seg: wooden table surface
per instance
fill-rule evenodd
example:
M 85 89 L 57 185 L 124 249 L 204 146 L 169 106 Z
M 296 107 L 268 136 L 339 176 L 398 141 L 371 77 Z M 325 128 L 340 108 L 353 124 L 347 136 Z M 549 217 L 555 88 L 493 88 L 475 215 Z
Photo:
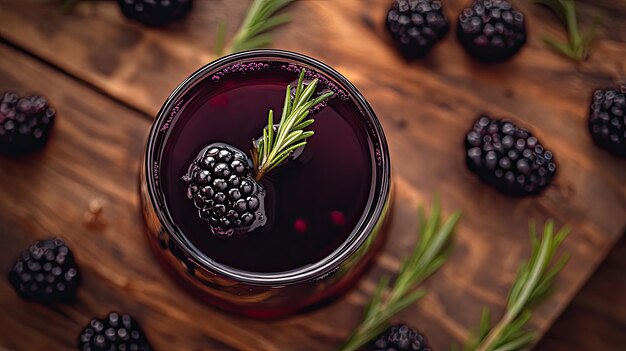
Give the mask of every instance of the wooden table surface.
M 374 266 L 352 291 L 334 303 L 317 311 L 279 321 L 256 321 L 220 312 L 189 297 L 164 275 L 150 253 L 141 227 L 136 181 L 139 162 L 151 120 L 169 93 L 189 74 L 215 57 L 212 51 L 217 23 L 226 18 L 229 34 L 235 32 L 248 1 L 200 0 L 187 20 L 161 29 L 148 29 L 122 18 L 114 1 L 80 5 L 72 14 L 62 14 L 56 7 L 37 0 L 0 0 L 0 89 L 42 93 L 58 111 L 57 125 L 47 148 L 40 153 L 19 158 L 0 157 L 0 266 L 8 267 L 19 251 L 38 239 L 54 234 L 65 238 L 74 251 L 85 275 L 77 305 L 48 308 L 20 300 L 5 280 L 0 280 L 0 347 L 21 350 L 72 350 L 79 330 L 94 316 L 102 316 L 111 310 L 125 311 L 137 316 L 157 350 L 211 350 L 215 349 L 326 350 L 341 344 L 359 320 L 361 311 L 381 275 L 394 273 L 416 238 L 415 207 L 440 192 L 446 214 L 460 208 L 465 214 L 459 226 L 456 249 L 447 264 L 424 285 L 430 294 L 397 317 L 422 329 L 438 351 L 466 338 L 469 329 L 477 325 L 482 306 L 501 312 L 519 262 L 529 254 L 527 221 L 554 218 L 558 225 L 569 224 L 575 229 L 563 246 L 573 257 L 558 279 L 555 295 L 537 311 L 531 323 L 543 335 L 624 232 L 626 213 L 626 162 L 595 148 L 584 126 L 590 97 L 595 87 L 610 85 L 626 76 L 626 1 L 578 1 L 584 23 L 590 22 L 594 8 L 603 8 L 608 27 L 589 61 L 577 65 L 548 51 L 540 39 L 543 33 L 563 35 L 555 17 L 543 8 L 519 2 L 529 21 L 530 42 L 512 62 L 494 66 L 478 65 L 467 58 L 453 36 L 446 38 L 424 62 L 406 63 L 390 47 L 382 26 L 389 0 L 300 1 L 289 7 L 295 22 L 276 31 L 274 47 L 301 52 L 320 59 L 341 72 L 361 90 L 379 116 L 390 145 L 397 193 L 389 237 Z M 517 199 L 506 197 L 479 182 L 464 166 L 463 137 L 478 113 L 485 111 L 515 119 L 529 125 L 556 155 L 560 170 L 554 184 L 539 197 Z M 90 200 L 101 200 L 105 207 L 99 223 L 89 225 L 83 220 Z M 467 1 L 446 1 L 448 15 L 453 19 Z

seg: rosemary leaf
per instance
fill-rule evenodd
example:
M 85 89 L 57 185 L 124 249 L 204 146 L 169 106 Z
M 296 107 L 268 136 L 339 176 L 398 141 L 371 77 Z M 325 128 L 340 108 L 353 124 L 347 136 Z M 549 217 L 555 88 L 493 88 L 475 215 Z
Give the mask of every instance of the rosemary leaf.
M 404 260 L 394 283 L 390 285 L 388 276 L 382 277 L 370 301 L 365 308 L 362 321 L 354 330 L 352 334 L 340 348 L 340 350 L 357 350 L 372 340 L 389 327 L 389 320 L 398 313 L 414 303 L 425 295 L 425 291 L 417 288 L 421 283 L 438 269 L 445 261 L 449 255 L 456 226 L 462 214 L 458 210 L 441 225 L 440 218 L 441 209 L 437 199 L 433 202 L 430 216 L 426 217 L 423 208 L 419 208 L 420 236 L 409 257 Z
M 238 43 L 237 46 L 233 46 L 230 50 L 231 53 L 254 49 L 255 48 L 268 47 L 272 42 L 272 37 L 268 34 L 262 34 L 248 39 L 244 42 Z
M 384 293 L 385 289 L 389 283 L 389 277 L 385 276 L 379 281 L 376 290 L 370 301 L 366 306 L 364 313 L 364 319 L 368 319 L 371 315 L 371 311 L 374 311 L 373 306 L 377 306 L 380 302 Z
M 597 15 L 593 24 L 584 34 L 580 32 L 575 4 L 575 0 L 535 0 L 535 3 L 545 6 L 551 9 L 565 28 L 568 35 L 568 41 L 560 41 L 547 35 L 543 39 L 548 46 L 558 53 L 574 61 L 581 61 L 586 60 L 589 54 L 591 45 L 597 34 L 597 29 L 602 20 Z
M 479 329 L 479 335 L 480 339 L 482 339 L 488 334 L 491 321 L 491 316 L 490 312 L 488 308 L 484 308 L 481 315 L 481 319 Z
M 74 9 L 78 2 L 82 1 L 80 0 L 64 0 L 61 2 L 60 9 L 64 12 L 69 12 Z
M 220 20 L 218 24 L 216 34 L 216 38 L 215 51 L 218 56 L 222 56 L 224 52 L 225 41 L 226 33 L 226 23 L 224 20 Z
M 531 235 L 532 253 L 528 262 L 522 263 L 510 291 L 505 312 L 501 320 L 490 328 L 490 314 L 487 309 L 483 310 L 479 329 L 477 333 L 470 337 L 465 345 L 464 351 L 519 351 L 529 346 L 535 340 L 536 334 L 525 327 L 532 316 L 532 308 L 545 300 L 551 291 L 555 278 L 569 260 L 569 254 L 562 255 L 559 259 L 555 260 L 556 252 L 570 231 L 570 227 L 564 227 L 554 234 L 554 222 L 550 220 L 545 223 L 541 240 L 537 240 L 535 224 L 531 222 L 529 229 Z

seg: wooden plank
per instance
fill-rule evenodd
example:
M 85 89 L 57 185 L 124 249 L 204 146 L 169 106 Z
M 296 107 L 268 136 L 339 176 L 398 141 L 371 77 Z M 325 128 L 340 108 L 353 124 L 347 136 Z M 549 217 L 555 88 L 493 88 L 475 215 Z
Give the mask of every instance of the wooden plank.
M 0 5 L 0 37 L 48 60 L 63 69 L 97 86 L 113 96 L 154 116 L 165 99 L 174 88 L 193 71 L 214 58 L 212 51 L 214 35 L 214 30 L 221 18 L 239 18 L 248 4 L 243 1 L 230 2 L 196 1 L 193 11 L 187 21 L 162 29 L 157 28 L 148 30 L 139 24 L 125 21 L 115 2 L 99 2 L 95 8 L 87 3 L 79 4 L 75 12 L 64 15 L 54 4 L 43 4 L 37 1 L 21 1 L 1 0 Z M 231 33 L 239 23 L 228 22 Z
M 67 236 L 79 255 L 101 257 L 100 262 L 83 261 L 95 277 L 81 292 L 81 302 L 74 308 L 60 309 L 71 318 L 51 313 L 45 319 L 71 319 L 73 323 L 48 334 L 34 314 L 50 310 L 19 302 L 3 281 L 1 299 L 8 312 L 0 320 L 10 325 L 0 339 L 27 331 L 61 348 L 74 339 L 80 325 L 91 316 L 102 314 L 112 308 L 127 308 L 147 322 L 146 329 L 159 348 L 197 349 L 218 347 L 215 340 L 235 348 L 292 349 L 326 349 L 339 344 L 357 322 L 362 307 L 380 275 L 395 270 L 415 239 L 414 205 L 430 198 L 434 190 L 441 191 L 447 213 L 461 207 L 465 215 L 460 227 L 457 251 L 438 276 L 425 284 L 432 294 L 399 317 L 425 330 L 436 349 L 447 349 L 452 340 L 461 340 L 476 322 L 484 304 L 500 311 L 519 260 L 528 254 L 526 221 L 552 217 L 577 229 L 565 245 L 575 255 L 560 279 L 557 295 L 532 321 L 543 333 L 594 269 L 623 230 L 626 211 L 625 163 L 593 147 L 584 128 L 585 105 L 592 87 L 609 83 L 619 73 L 626 46 L 618 33 L 601 42 L 592 60 L 577 66 L 547 51 L 539 39 L 542 32 L 558 32 L 549 12 L 529 6 L 533 28 L 530 44 L 514 62 L 494 68 L 470 63 L 451 36 L 439 46 L 428 61 L 407 65 L 390 50 L 380 25 L 387 1 L 370 1 L 364 5 L 346 0 L 335 2 L 299 2 L 292 9 L 299 24 L 275 35 L 280 47 L 307 53 L 325 60 L 353 81 L 371 102 L 383 123 L 391 148 L 398 191 L 390 238 L 375 267 L 356 289 L 339 302 L 316 312 L 275 323 L 252 321 L 221 313 L 194 301 L 170 285 L 147 252 L 136 214 L 135 167 L 149 123 L 144 121 L 131 128 L 124 117 L 130 113 L 68 79 L 13 52 L 2 53 L 0 87 L 45 92 L 67 114 L 68 124 L 61 123 L 49 149 L 36 159 L 48 166 L 40 168 L 28 161 L 0 159 L 1 229 L 8 234 L 2 240 L 3 264 L 8 265 L 12 255 L 46 230 Z M 163 29 L 146 29 L 123 21 L 112 3 L 99 3 L 96 12 L 82 5 L 77 13 L 65 16 L 46 6 L 0 0 L 0 36 L 151 116 L 178 82 L 210 58 L 212 32 L 218 18 L 238 18 L 245 7 L 241 2 L 201 2 L 188 21 Z M 508 199 L 482 185 L 464 168 L 460 142 L 476 113 L 485 110 L 513 117 L 533 126 L 556 154 L 562 170 L 556 182 L 541 198 Z M 107 198 L 106 229 L 76 229 L 90 196 Z M 41 171 L 55 181 L 34 189 L 28 184 Z M 18 324 L 3 320 L 15 314 L 28 316 Z M 449 1 L 449 13 L 460 10 L 462 1 Z M 102 177 L 110 169 L 116 176 Z M 118 244 L 125 232 L 127 243 Z M 237 24 L 229 23 L 231 32 Z
M 416 64 L 408 64 L 392 50 L 382 26 L 388 4 L 388 0 L 343 0 L 334 2 L 320 1 L 304 1 L 291 6 L 295 24 L 275 34 L 275 47 L 302 52 L 324 60 L 353 80 L 358 75 L 363 81 L 358 86 L 366 92 L 369 85 L 377 85 L 382 76 L 391 78 L 387 85 L 408 88 L 416 95 L 422 92 L 415 86 L 429 87 L 429 81 L 437 81 L 458 96 L 469 94 L 479 100 L 485 108 L 506 105 L 507 110 L 534 112 L 524 103 L 512 105 L 507 96 L 513 95 L 521 101 L 542 99 L 567 105 L 573 101 L 587 100 L 593 87 L 612 83 L 626 71 L 622 58 L 626 52 L 626 23 L 619 19 L 625 8 L 618 2 L 603 2 L 601 8 L 611 28 L 599 42 L 590 61 L 577 65 L 561 58 L 546 48 L 540 37 L 547 33 L 563 37 L 563 30 L 555 18 L 548 10 L 529 4 L 518 4 L 529 17 L 529 44 L 512 63 L 493 67 L 476 64 L 467 58 L 453 36 L 449 36 L 426 60 Z M 152 115 L 156 113 L 164 100 L 178 83 L 196 69 L 214 58 L 214 39 L 218 21 L 226 19 L 229 34 L 234 33 L 248 1 L 197 1 L 196 7 L 187 20 L 164 28 L 147 28 L 123 18 L 114 2 L 98 3 L 96 7 L 84 2 L 72 14 L 63 14 L 56 7 L 36 1 L 17 2 L 9 0 L 0 0 L 0 18 L 2 38 L 46 59 L 65 70 L 92 83 L 116 97 Z M 446 1 L 448 15 L 454 23 L 456 14 L 467 4 L 462 0 Z M 585 23 L 590 21 L 596 9 L 582 2 L 579 6 Z

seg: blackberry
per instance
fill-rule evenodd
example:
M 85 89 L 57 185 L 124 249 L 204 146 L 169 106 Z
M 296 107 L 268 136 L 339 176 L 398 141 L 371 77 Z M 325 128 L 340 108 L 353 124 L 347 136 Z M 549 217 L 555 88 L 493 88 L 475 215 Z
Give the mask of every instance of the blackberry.
M 449 31 L 449 23 L 443 11 L 443 6 L 441 1 L 437 0 L 395 0 L 388 12 L 386 20 L 386 27 L 390 34 L 395 44 L 404 56 L 408 59 L 415 59 L 424 57 L 438 41 L 442 39 Z
M 15 92 L 5 92 L 0 97 L 0 152 L 11 154 L 15 154 L 37 150 L 44 146 L 48 139 L 52 127 L 54 123 L 56 113 L 54 109 L 50 107 L 46 99 L 36 95 L 20 97 Z
M 249 232 L 265 224 L 267 219 L 264 210 L 265 190 L 261 184 L 257 182 L 252 174 L 253 165 L 251 160 L 239 149 L 223 143 L 213 143 L 202 149 L 190 166 L 188 172 L 182 179 L 188 183 L 187 197 L 194 202 L 200 218 L 208 222 L 214 235 L 221 237 L 228 237 L 234 234 L 241 234 Z
M 404 324 L 399 324 L 390 327 L 375 340 L 366 347 L 366 351 L 432 351 L 423 335 L 418 331 Z
M 459 41 L 469 54 L 479 62 L 497 62 L 507 60 L 519 51 L 527 40 L 524 15 L 518 11 L 506 0 L 475 0 L 471 6 L 462 10 L 458 17 L 457 34 Z
M 124 16 L 132 20 L 135 20 L 148 26 L 162 26 L 182 18 L 191 10 L 192 6 L 193 0 L 118 0 L 118 4 Z
M 139 324 L 128 314 L 119 314 L 115 312 L 111 312 L 105 319 L 92 319 L 90 323 L 81 332 L 78 339 L 78 349 L 82 351 L 149 351 L 153 350 Z
M 626 157 L 626 84 L 619 87 L 596 90 L 593 95 L 590 108 L 588 124 L 589 130 L 595 143 L 618 156 Z
M 482 181 L 509 195 L 518 196 L 537 194 L 550 184 L 556 173 L 557 166 L 552 152 L 546 149 L 528 130 L 518 127 L 512 122 L 505 120 L 494 120 L 485 114 L 477 119 L 472 130 L 467 133 L 465 143 L 467 165 L 471 171 L 477 174 Z
M 61 239 L 55 238 L 37 242 L 21 253 L 9 272 L 8 279 L 16 291 L 22 298 L 48 304 L 59 303 L 70 303 L 75 301 L 77 289 L 81 281 L 80 271 L 76 264 L 73 254 L 67 245 Z

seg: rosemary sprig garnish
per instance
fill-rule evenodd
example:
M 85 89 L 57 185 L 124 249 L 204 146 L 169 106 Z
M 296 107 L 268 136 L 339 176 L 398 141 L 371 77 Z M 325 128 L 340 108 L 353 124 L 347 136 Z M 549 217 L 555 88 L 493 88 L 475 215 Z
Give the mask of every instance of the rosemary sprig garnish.
M 232 40 L 230 46 L 226 51 L 232 53 L 255 48 L 269 46 L 272 41 L 272 37 L 266 32 L 276 27 L 290 22 L 291 19 L 287 14 L 277 15 L 277 12 L 296 0 L 253 0 L 245 15 L 244 20 Z M 221 48 L 218 48 L 218 55 L 221 55 Z
M 304 131 L 304 129 L 314 123 L 314 119 L 307 119 L 311 109 L 333 95 L 331 91 L 322 94 L 316 98 L 312 98 L 318 83 L 318 79 L 314 79 L 304 87 L 305 70 L 302 68 L 293 99 L 291 97 L 291 86 L 287 85 L 281 119 L 276 132 L 274 128 L 273 110 L 269 111 L 267 127 L 263 131 L 263 136 L 253 150 L 252 154 L 256 172 L 256 179 L 259 180 L 268 172 L 282 164 L 295 150 L 306 145 L 306 139 L 315 133 L 311 131 Z
M 563 227 L 555 235 L 554 230 L 554 222 L 550 220 L 545 224 L 542 240 L 538 241 L 534 222 L 530 226 L 530 231 L 532 243 L 532 252 L 530 260 L 522 264 L 509 294 L 508 301 L 504 315 L 495 326 L 490 327 L 490 313 L 488 309 L 484 309 L 478 331 L 468 342 L 465 346 L 465 351 L 512 351 L 523 350 L 533 342 L 536 336 L 535 332 L 524 327 L 531 318 L 533 308 L 548 297 L 552 290 L 554 279 L 568 261 L 570 255 L 564 254 L 554 263 L 557 250 L 570 231 L 570 227 Z
M 535 0 L 535 3 L 549 7 L 556 15 L 566 29 L 568 34 L 568 41 L 560 41 L 550 36 L 544 36 L 543 41 L 554 50 L 568 58 L 577 61 L 583 61 L 588 57 L 591 44 L 597 33 L 597 29 L 601 21 L 599 16 L 596 17 L 592 25 L 585 33 L 581 33 L 578 23 L 575 5 L 575 0 Z
M 388 328 L 390 319 L 395 315 L 409 306 L 425 295 L 425 291 L 416 287 L 445 263 L 451 251 L 455 228 L 461 216 L 460 211 L 455 211 L 442 225 L 440 215 L 441 209 L 438 199 L 433 202 L 430 217 L 426 218 L 422 206 L 419 210 L 420 225 L 419 230 L 420 236 L 411 254 L 403 263 L 394 283 L 390 285 L 388 276 L 381 278 L 376 291 L 364 311 L 363 319 L 340 349 L 355 351 L 366 344 Z
M 70 12 L 75 8 L 78 3 L 86 0 L 62 0 L 60 6 L 61 11 L 66 13 Z M 95 6 L 95 1 L 91 1 L 92 5 Z
M 72 9 L 80 0 L 64 0 L 61 4 L 61 9 L 64 11 L 68 11 Z

